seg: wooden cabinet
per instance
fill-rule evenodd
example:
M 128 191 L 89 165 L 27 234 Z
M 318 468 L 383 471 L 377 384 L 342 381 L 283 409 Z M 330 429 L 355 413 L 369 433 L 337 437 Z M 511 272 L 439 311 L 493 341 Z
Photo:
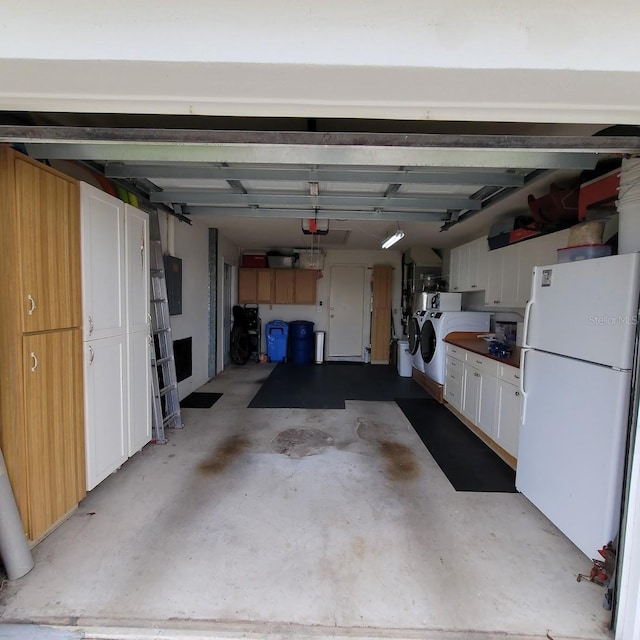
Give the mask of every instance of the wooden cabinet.
M 456 247 L 451 249 L 450 254 L 449 288 L 450 292 L 460 292 L 462 284 L 461 281 L 461 255 L 462 247 Z
M 80 367 L 80 329 L 73 329 L 42 333 L 28 334 L 23 339 L 23 352 L 25 403 L 25 420 L 30 427 L 27 431 L 27 457 L 28 485 L 38 489 L 30 491 L 29 506 L 29 531 L 31 539 L 40 539 L 53 524 L 75 507 L 84 494 L 84 470 L 83 411 L 81 398 L 76 394 L 70 394 L 68 388 L 82 388 L 82 373 Z
M 15 210 L 20 239 L 21 292 L 22 330 L 28 332 L 57 329 L 77 326 L 80 322 L 80 304 L 68 304 L 73 295 L 78 300 L 80 285 L 78 202 L 77 184 L 22 157 L 14 155 L 15 179 Z
M 239 272 L 238 287 L 238 304 L 252 303 L 265 304 L 295 304 L 316 305 L 317 270 L 241 268 Z
M 520 370 L 514 367 L 501 364 L 499 368 L 497 384 L 497 394 L 498 416 L 495 441 L 512 456 L 517 457 L 521 416 L 521 405 L 522 399 L 519 385 L 520 377 Z
M 293 304 L 295 301 L 295 283 L 294 278 L 295 274 L 293 269 L 282 269 L 274 271 L 274 304 Z
M 148 215 L 83 182 L 81 189 L 82 247 L 85 332 L 84 356 L 86 444 L 87 456 L 86 475 L 88 488 L 92 489 L 151 439 L 151 396 L 149 338 L 150 334 L 149 239 Z
M 316 295 L 318 272 L 319 271 L 307 269 L 294 269 L 295 279 L 295 304 L 316 305 Z
M 0 298 L 0 444 L 25 531 L 30 540 L 37 541 L 72 511 L 85 494 L 84 467 L 82 351 L 81 342 L 80 231 L 78 186 L 75 181 L 6 147 L 0 147 L 0 225 L 0 264 L 8 284 Z
M 371 364 L 388 364 L 390 355 L 391 327 L 391 317 L 392 311 L 391 302 L 393 267 L 388 265 L 373 265 L 373 282 L 371 338 Z
M 445 400 L 460 412 L 462 411 L 463 386 L 464 370 L 464 362 L 460 357 L 462 350 L 447 344 L 446 369 L 446 374 L 444 396 Z
M 463 389 L 461 411 L 471 422 L 477 423 L 478 410 L 481 390 L 481 373 L 469 364 L 465 362 L 464 367 Z

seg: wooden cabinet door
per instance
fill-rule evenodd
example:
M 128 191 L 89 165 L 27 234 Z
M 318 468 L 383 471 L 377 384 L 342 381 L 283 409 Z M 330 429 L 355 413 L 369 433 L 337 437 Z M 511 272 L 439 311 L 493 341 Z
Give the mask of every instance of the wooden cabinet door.
M 461 284 L 460 261 L 461 247 L 457 247 L 452 249 L 451 248 L 450 257 L 449 288 L 450 292 L 458 292 L 462 290 L 460 288 Z
M 28 160 L 16 157 L 15 162 L 16 196 L 16 216 L 19 222 L 21 247 L 20 256 L 22 279 L 22 331 L 32 332 L 80 326 L 80 300 L 81 292 L 79 198 L 77 185 L 74 180 L 62 178 L 57 173 L 35 165 Z
M 274 277 L 273 270 L 267 269 L 256 269 L 256 303 L 269 304 L 273 303 L 274 297 Z
M 85 494 L 83 418 L 82 402 L 83 390 L 81 363 L 81 332 L 77 329 L 23 336 L 23 349 L 25 398 L 25 412 L 29 505 L 29 537 L 33 540 L 40 538 L 50 527 L 77 505 Z
M 299 269 L 294 270 L 295 276 L 295 304 L 316 305 L 316 292 L 318 271 L 314 270 L 308 270 Z
M 488 253 L 487 284 L 485 292 L 485 306 L 500 306 L 502 302 L 503 257 L 502 250 L 495 250 Z
M 479 401 L 477 419 L 477 426 L 492 439 L 495 440 L 497 432 L 497 421 L 498 395 L 497 391 L 498 381 L 496 377 L 487 373 L 481 372 L 481 386 L 479 396 Z
M 486 238 L 482 237 L 473 242 L 470 252 L 469 270 L 470 291 L 485 290 L 487 285 L 488 253 L 488 248 Z
M 92 489 L 120 466 L 128 457 L 127 435 L 128 431 L 128 387 L 127 364 L 127 335 L 120 335 L 84 343 L 84 362 L 86 391 L 85 398 L 87 468 L 87 489 Z
M 257 269 L 240 268 L 239 272 L 238 285 L 238 301 L 240 304 L 257 302 Z
M 83 182 L 80 187 L 81 196 L 82 251 L 83 315 L 84 340 L 91 340 L 104 338 L 126 332 L 126 276 L 124 204 L 119 200 Z
M 150 278 L 149 263 L 149 219 L 147 213 L 129 205 L 125 205 L 125 243 L 126 305 L 127 331 L 131 333 L 142 332 L 149 333 L 150 312 L 149 293 Z
M 273 301 L 277 304 L 292 304 L 295 302 L 294 293 L 294 269 L 276 269 L 274 272 L 274 296 Z
M 151 440 L 151 429 L 150 342 L 151 338 L 144 331 L 127 335 L 128 343 L 127 347 L 129 388 L 128 393 L 129 398 L 128 411 L 128 456 L 132 456 Z
M 371 329 L 371 362 L 375 364 L 388 364 L 390 352 L 391 330 L 391 306 L 392 284 L 393 267 L 386 265 L 374 265 L 373 270 L 372 322 Z

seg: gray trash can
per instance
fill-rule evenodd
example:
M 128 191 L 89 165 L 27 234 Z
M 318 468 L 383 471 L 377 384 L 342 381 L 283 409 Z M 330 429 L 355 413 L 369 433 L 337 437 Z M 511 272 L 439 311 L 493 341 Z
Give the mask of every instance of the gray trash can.
M 412 377 L 412 357 L 409 348 L 409 341 L 402 339 L 397 341 L 397 368 L 398 372 L 401 377 Z
M 322 364 L 324 360 L 324 353 L 325 331 L 314 331 L 315 344 L 314 351 L 315 355 L 314 360 L 315 364 Z

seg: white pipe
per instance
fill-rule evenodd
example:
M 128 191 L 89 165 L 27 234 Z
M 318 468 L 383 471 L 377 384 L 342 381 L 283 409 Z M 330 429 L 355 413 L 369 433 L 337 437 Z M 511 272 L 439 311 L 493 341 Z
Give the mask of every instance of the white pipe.
M 0 554 L 9 579 L 14 580 L 23 576 L 33 568 L 34 562 L 25 537 L 21 521 L 9 480 L 1 450 L 0 452 Z

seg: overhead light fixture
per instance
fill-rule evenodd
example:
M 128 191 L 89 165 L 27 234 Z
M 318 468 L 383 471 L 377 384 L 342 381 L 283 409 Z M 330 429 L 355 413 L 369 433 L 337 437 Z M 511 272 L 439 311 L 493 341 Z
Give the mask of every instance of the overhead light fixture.
M 381 245 L 383 249 L 388 249 L 403 238 L 405 234 L 402 230 L 398 229 L 395 233 L 391 235 L 384 240 Z

